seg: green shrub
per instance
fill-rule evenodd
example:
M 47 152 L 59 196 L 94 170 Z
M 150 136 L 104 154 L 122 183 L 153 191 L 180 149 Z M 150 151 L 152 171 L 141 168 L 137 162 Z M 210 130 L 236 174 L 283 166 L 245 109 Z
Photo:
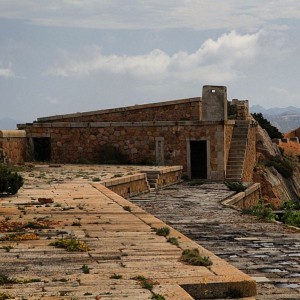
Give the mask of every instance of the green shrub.
M 84 274 L 89 274 L 90 272 L 90 270 L 88 266 L 84 264 L 81 268 Z
M 282 176 L 286 178 L 290 178 L 293 174 L 293 172 L 295 168 L 295 166 L 292 161 L 291 161 L 287 159 L 286 158 L 282 159 L 278 157 L 272 157 L 264 162 L 265 166 L 270 167 L 274 167 Z
M 227 109 L 228 119 L 236 119 L 237 113 L 237 107 L 236 105 L 232 105 L 230 101 L 227 101 Z
M 282 209 L 287 211 L 292 210 L 299 210 L 300 208 L 300 202 L 290 201 L 285 201 L 282 206 Z
M 179 244 L 178 239 L 175 237 L 171 237 L 167 239 L 167 243 L 168 242 L 174 245 L 178 246 Z
M 142 288 L 146 289 L 151 290 L 153 289 L 153 285 L 156 283 L 151 279 L 147 278 L 141 275 L 135 277 L 132 279 L 139 281 L 140 284 Z
M 227 181 L 224 182 L 225 184 L 231 191 L 242 192 L 246 190 L 246 187 L 242 184 L 244 183 L 239 182 Z
M 22 176 L 15 172 L 11 171 L 12 170 L 8 167 L 4 165 L 0 165 L 0 193 L 5 193 L 13 195 L 17 193 L 20 188 L 21 188 L 24 182 Z
M 159 300 L 165 300 L 165 297 L 164 296 L 159 294 L 153 293 L 152 298 L 150 299 Z
M 162 228 L 157 228 L 156 230 L 156 234 L 160 236 L 164 236 L 165 237 L 169 235 L 170 231 L 171 230 L 167 227 L 160 227 Z
M 199 254 L 199 250 L 196 248 L 194 249 L 187 249 L 182 252 L 181 258 L 180 260 L 187 263 L 191 265 L 202 266 L 208 266 L 212 265 L 212 262 L 209 257 L 205 256 L 203 257 Z
M 242 213 L 254 215 L 261 219 L 268 220 L 270 221 L 278 219 L 278 216 L 273 212 L 271 208 L 264 204 L 262 199 L 260 199 L 257 205 L 247 209 L 243 209 Z
M 281 139 L 283 136 L 283 134 L 264 117 L 262 113 L 253 113 L 252 115 L 262 128 L 266 130 L 268 134 L 271 139 L 277 138 Z
M 300 211 L 288 211 L 283 215 L 282 220 L 283 223 L 297 227 L 299 227 L 300 229 Z

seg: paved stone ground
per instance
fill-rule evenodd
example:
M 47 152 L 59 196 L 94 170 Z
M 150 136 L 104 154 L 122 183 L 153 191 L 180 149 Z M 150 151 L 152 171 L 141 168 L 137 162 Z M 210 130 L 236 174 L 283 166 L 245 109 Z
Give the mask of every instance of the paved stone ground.
M 232 194 L 223 184 L 205 184 L 193 187 L 181 184 L 157 192 L 134 197 L 131 201 L 157 217 L 203 246 L 249 275 L 255 277 L 258 283 L 258 294 L 257 299 L 300 299 L 300 231 L 296 231 L 280 224 L 263 222 L 252 216 L 243 215 L 238 211 L 222 206 L 221 201 Z
M 3 292 L 15 299 L 80 299 L 135 300 L 152 299 L 153 293 L 143 287 L 134 277 L 141 275 L 152 279 L 154 283 L 153 291 L 165 296 L 166 300 L 193 300 L 180 286 L 187 285 L 201 289 L 205 292 L 215 293 L 215 284 L 219 289 L 227 291 L 231 284 L 244 290 L 253 284 L 249 277 L 175 230 L 171 229 L 171 235 L 179 239 L 179 247 L 168 243 L 166 238 L 155 234 L 155 228 L 166 226 L 163 222 L 98 183 L 93 182 L 93 176 L 99 177 L 104 171 L 90 165 L 78 171 L 76 166 L 53 168 L 39 166 L 24 173 L 25 185 L 16 196 L 0 197 L 0 298 L 5 299 Z M 199 248 L 201 255 L 210 257 L 213 263 L 211 267 L 193 266 L 187 265 L 180 261 L 182 249 Z M 85 243 L 89 249 L 85 252 L 70 252 L 49 244 L 63 237 L 65 239 L 73 239 Z M 122 276 L 115 279 L 116 274 Z

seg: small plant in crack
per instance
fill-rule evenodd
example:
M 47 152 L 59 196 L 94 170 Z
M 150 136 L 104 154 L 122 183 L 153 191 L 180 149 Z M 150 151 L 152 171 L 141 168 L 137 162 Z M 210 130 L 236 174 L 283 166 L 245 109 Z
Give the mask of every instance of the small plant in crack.
M 89 274 L 90 272 L 90 268 L 86 265 L 84 264 L 81 268 L 84 274 Z
M 154 284 L 156 284 L 153 280 L 145 277 L 141 275 L 134 277 L 133 279 L 138 281 L 142 288 L 150 290 L 154 289 L 153 288 Z
M 53 246 L 57 248 L 62 248 L 67 250 L 65 251 L 74 252 L 85 252 L 90 251 L 90 249 L 85 242 L 72 238 L 73 239 L 65 239 L 61 238 L 63 239 L 59 239 L 49 244 L 51 246 Z
M 77 222 L 73 222 L 71 226 L 79 226 L 80 228 L 81 224 L 79 221 L 75 221 Z
M 170 232 L 170 228 L 168 227 L 160 227 L 162 228 L 158 228 L 155 230 L 157 235 L 166 237 L 167 236 L 168 236 Z
M 153 294 L 151 299 L 156 300 L 166 300 L 166 299 L 163 295 L 154 293 Z
M 132 210 L 130 206 L 123 206 L 123 209 L 126 211 L 131 212 Z
M 122 279 L 122 275 L 115 273 L 109 277 L 111 278 L 109 279 Z
M 97 182 L 101 181 L 99 177 L 93 177 L 92 180 L 93 182 Z
M 194 249 L 187 249 L 183 251 L 181 256 L 180 260 L 188 264 L 198 266 L 211 266 L 212 264 L 212 262 L 208 256 L 201 256 L 198 249 L 196 248 Z
M 179 246 L 179 243 L 177 238 L 175 237 L 170 237 L 167 239 L 167 243 L 168 242 L 176 246 Z

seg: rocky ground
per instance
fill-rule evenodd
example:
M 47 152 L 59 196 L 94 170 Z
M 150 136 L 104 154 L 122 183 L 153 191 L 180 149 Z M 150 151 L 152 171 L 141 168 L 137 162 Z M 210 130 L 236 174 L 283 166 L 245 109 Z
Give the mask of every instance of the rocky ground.
M 263 300 L 288 299 L 300 299 L 300 232 L 277 223 L 270 223 L 259 220 L 255 217 L 247 215 L 243 215 L 238 211 L 222 206 L 221 201 L 232 194 L 223 184 L 206 184 L 195 186 L 190 186 L 185 183 L 158 191 L 131 198 L 133 202 L 200 244 L 257 280 L 258 284 L 258 294 L 257 299 Z

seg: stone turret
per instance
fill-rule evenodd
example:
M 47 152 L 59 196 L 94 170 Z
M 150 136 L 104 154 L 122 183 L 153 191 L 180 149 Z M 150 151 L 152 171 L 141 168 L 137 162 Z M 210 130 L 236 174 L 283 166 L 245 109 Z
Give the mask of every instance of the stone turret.
M 202 114 L 201 121 L 226 121 L 227 119 L 227 88 L 224 86 L 217 86 L 205 85 L 204 87 L 203 85 L 202 96 Z

